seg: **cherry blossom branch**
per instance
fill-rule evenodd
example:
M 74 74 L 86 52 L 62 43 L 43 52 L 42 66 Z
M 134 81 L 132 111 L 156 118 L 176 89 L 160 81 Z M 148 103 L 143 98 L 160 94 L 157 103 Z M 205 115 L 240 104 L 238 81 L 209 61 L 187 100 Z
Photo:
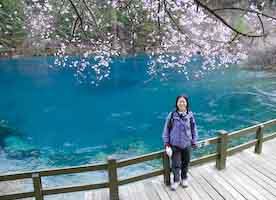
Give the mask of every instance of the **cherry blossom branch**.
M 86 0 L 83 0 L 83 3 L 91 16 L 94 23 L 98 31 L 98 26 L 97 21 L 95 16 L 91 10 L 88 6 Z
M 267 14 L 262 13 L 255 10 L 249 9 L 240 8 L 234 7 L 227 7 L 223 8 L 213 9 L 214 12 L 218 11 L 227 10 L 236 10 L 243 11 L 247 12 L 252 13 L 266 17 L 271 19 L 276 20 L 276 17 L 271 16 Z
M 179 25 L 175 20 L 168 9 L 167 8 L 166 3 L 164 7 L 166 13 L 167 13 L 170 19 L 176 27 L 180 33 L 184 35 L 189 41 L 201 49 L 203 48 L 198 44 L 193 41 L 187 34 Z
M 79 18 L 76 18 L 73 24 L 73 27 L 71 32 L 71 36 L 74 37 L 76 28 L 77 26 L 78 20 L 79 22 Z
M 263 35 L 265 35 L 264 25 L 261 18 L 259 14 L 257 14 L 257 16 L 260 22 L 262 29 Z
M 263 35 L 253 35 L 241 32 L 235 28 L 225 21 L 225 19 L 219 15 L 213 10 L 206 5 L 202 3 L 202 2 L 198 0 L 194 0 L 198 5 L 208 11 L 208 12 L 219 20 L 227 27 L 233 31 L 243 36 L 253 38 L 263 37 L 267 35 L 261 34 Z
M 83 32 L 86 37 L 87 39 L 88 37 L 85 30 L 84 31 L 83 24 L 83 20 L 78 10 L 75 5 L 72 1 L 73 0 L 68 0 L 73 8 L 75 12 L 77 15 L 77 19 L 79 19 L 80 23 L 80 26 Z M 74 26 L 72 34 L 72 36 L 74 36 L 75 28 L 77 27 Z M 78 20 L 77 21 L 76 19 L 75 24 L 76 25 L 76 23 Z

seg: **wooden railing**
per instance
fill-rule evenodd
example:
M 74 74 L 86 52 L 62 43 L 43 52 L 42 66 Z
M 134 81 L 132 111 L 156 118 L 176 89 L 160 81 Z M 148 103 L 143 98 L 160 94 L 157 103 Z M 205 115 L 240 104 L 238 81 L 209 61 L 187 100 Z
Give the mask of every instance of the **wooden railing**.
M 33 197 L 37 200 L 43 200 L 44 196 L 58 194 L 82 191 L 104 188 L 109 188 L 110 200 L 119 200 L 119 186 L 133 182 L 146 179 L 157 176 L 163 175 L 165 184 L 170 186 L 170 164 L 169 159 L 163 150 L 160 151 L 128 159 L 120 160 L 117 161 L 115 158 L 109 157 L 107 163 L 105 163 L 94 165 L 85 165 L 76 167 L 62 168 L 27 172 L 23 173 L 0 175 L 0 181 L 8 181 L 24 179 L 32 179 L 34 191 L 30 192 L 4 195 L 0 196 L 0 200 L 11 200 L 23 198 Z M 241 151 L 255 145 L 255 153 L 261 154 L 262 150 L 263 142 L 267 141 L 276 137 L 276 132 L 264 136 L 264 130 L 271 127 L 276 124 L 276 119 L 274 119 L 263 123 L 240 130 L 229 133 L 225 131 L 220 131 L 217 137 L 211 138 L 197 143 L 198 146 L 206 146 L 212 144 L 217 146 L 216 152 L 193 160 L 191 162 L 191 166 L 205 163 L 216 159 L 216 167 L 220 170 L 225 168 L 227 156 Z M 41 179 L 43 177 L 61 175 L 85 172 L 100 171 L 104 170 L 108 172 L 109 181 L 95 184 L 78 185 L 66 187 L 44 188 Z M 120 168 L 148 161 L 156 160 L 157 159 L 162 159 L 162 168 L 144 174 L 123 179 L 119 179 L 117 173 L 119 168 Z M 240 145 L 228 148 L 229 141 L 230 139 L 248 135 L 253 133 L 255 135 L 255 139 Z

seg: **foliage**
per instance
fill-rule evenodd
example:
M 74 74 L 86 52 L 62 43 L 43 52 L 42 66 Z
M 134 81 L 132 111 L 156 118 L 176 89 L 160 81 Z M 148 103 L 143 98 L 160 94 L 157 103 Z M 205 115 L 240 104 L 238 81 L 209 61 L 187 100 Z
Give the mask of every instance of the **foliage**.
M 0 47 L 5 48 L 15 47 L 22 42 L 22 41 L 26 35 L 24 28 L 24 20 L 23 5 L 21 1 L 7 0 L 0 0 Z

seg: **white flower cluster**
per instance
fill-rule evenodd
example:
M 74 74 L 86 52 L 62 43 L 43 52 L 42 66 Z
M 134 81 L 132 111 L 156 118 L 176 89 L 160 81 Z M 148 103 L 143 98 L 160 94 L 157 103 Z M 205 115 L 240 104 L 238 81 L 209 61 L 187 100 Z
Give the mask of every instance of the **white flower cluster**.
M 183 74 L 189 79 L 187 63 L 195 60 L 202 64 L 196 76 L 198 76 L 206 71 L 214 70 L 220 67 L 226 67 L 232 63 L 236 63 L 247 58 L 248 50 L 248 43 L 241 39 L 242 34 L 262 34 L 262 28 L 260 25 L 260 20 L 256 14 L 252 12 L 241 12 L 244 14 L 238 16 L 238 23 L 234 23 L 225 16 L 221 15 L 222 20 L 203 7 L 198 5 L 195 0 L 177 0 L 155 1 L 150 0 L 134 1 L 135 5 L 131 6 L 132 1 L 123 0 L 113 0 L 102 2 L 91 0 L 86 0 L 90 9 L 86 9 L 85 5 L 80 2 L 73 1 L 81 9 L 82 21 L 78 20 L 77 13 L 72 14 L 71 18 L 67 17 L 74 10 L 70 4 L 64 5 L 59 14 L 66 15 L 65 22 L 74 22 L 79 32 L 75 34 L 73 39 L 65 39 L 56 55 L 57 59 L 55 63 L 57 66 L 66 67 L 68 66 L 76 70 L 76 76 L 82 81 L 86 79 L 97 85 L 100 81 L 104 80 L 110 76 L 110 65 L 113 56 L 121 55 L 122 51 L 126 49 L 122 46 L 120 35 L 127 36 L 122 34 L 128 30 L 125 25 L 131 27 L 131 41 L 128 42 L 130 46 L 137 44 L 139 40 L 145 39 L 144 50 L 150 55 L 150 59 L 148 67 L 148 73 L 153 76 L 160 75 L 165 78 L 168 70 L 173 70 Z M 29 17 L 30 37 L 45 39 L 49 38 L 53 32 L 55 18 L 50 14 L 53 9 L 48 0 L 41 1 L 33 0 L 33 3 L 26 10 Z M 97 19 L 93 14 L 93 9 L 97 11 L 97 4 L 101 4 L 103 8 L 111 7 L 110 21 L 104 21 L 106 17 L 101 13 L 97 15 Z M 82 55 L 77 59 L 69 59 L 66 50 L 72 46 L 72 43 L 80 49 Z M 143 12 L 144 21 L 148 21 L 147 28 L 153 30 L 149 33 L 145 34 L 142 39 L 136 31 L 143 30 L 141 16 Z M 97 33 L 102 38 L 85 38 L 93 34 L 95 35 L 97 31 L 96 25 L 104 28 L 105 32 Z M 86 32 L 86 37 L 81 37 L 81 26 Z M 267 19 L 266 23 L 275 24 L 275 20 Z M 122 13 L 123 9 L 129 9 L 125 17 Z M 260 12 L 256 7 L 250 7 L 254 11 Z M 118 11 L 114 13 L 114 8 Z M 126 25 L 122 21 L 127 21 Z M 139 28 L 134 26 L 139 24 Z M 87 48 L 87 52 L 82 50 Z

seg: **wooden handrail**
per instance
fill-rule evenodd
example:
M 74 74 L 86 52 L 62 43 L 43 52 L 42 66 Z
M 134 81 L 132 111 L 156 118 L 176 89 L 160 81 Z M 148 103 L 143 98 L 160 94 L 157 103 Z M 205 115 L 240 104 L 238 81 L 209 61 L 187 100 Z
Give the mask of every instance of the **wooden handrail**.
M 106 188 L 110 188 L 110 199 L 115 200 L 119 199 L 119 187 L 118 186 L 164 174 L 164 181 L 168 186 L 170 183 L 170 172 L 169 159 L 163 150 L 140 156 L 137 156 L 133 158 L 118 160 L 112 158 L 108 159 L 108 163 L 104 163 L 92 165 L 84 165 L 75 167 L 71 167 L 52 169 L 11 174 L 0 175 L 0 181 L 9 181 L 21 179 L 33 179 L 34 190 L 33 192 L 29 192 L 13 194 L 9 194 L 0 196 L 0 200 L 10 200 L 31 197 L 35 197 L 36 200 L 43 200 L 46 195 L 60 194 L 62 193 L 82 191 L 95 189 Z M 202 164 L 216 159 L 216 165 L 219 170 L 225 168 L 227 156 L 232 155 L 243 150 L 255 145 L 255 153 L 261 153 L 263 142 L 276 138 L 276 132 L 264 136 L 264 130 L 273 126 L 276 125 L 276 118 L 262 123 L 229 133 L 223 132 L 217 137 L 211 138 L 197 142 L 198 146 L 205 146 L 211 144 L 217 145 L 217 152 L 200 157 L 191 161 L 191 166 Z M 101 183 L 85 185 L 78 185 L 66 187 L 59 187 L 43 189 L 43 185 L 41 182 L 41 177 L 50 176 L 96 171 L 103 170 L 108 171 L 110 181 Z M 117 177 L 117 170 L 120 168 L 157 159 L 163 159 L 163 168 L 152 171 L 141 175 L 129 177 L 122 180 Z M 247 135 L 253 133 L 256 135 L 256 139 L 252 140 L 248 142 L 231 148 L 227 148 L 229 139 L 235 138 Z
M 249 133 L 253 133 L 256 132 L 259 126 L 264 126 L 262 127 L 268 128 L 274 125 L 276 125 L 276 119 L 272 119 L 274 120 L 271 120 L 255 125 L 239 130 L 231 132 L 230 134 L 229 132 L 229 137 L 233 138 L 238 137 L 249 134 Z
M 0 199 L 3 200 L 12 200 L 17 199 L 30 198 L 35 196 L 35 193 L 33 192 L 25 192 L 23 193 L 11 194 L 0 196 Z
M 159 170 L 155 170 L 151 172 L 142 174 L 143 175 L 134 176 L 121 180 L 119 180 L 119 185 L 122 185 L 134 182 L 141 180 L 147 179 L 152 177 L 161 175 L 165 172 L 164 171 L 163 169 L 157 169 Z
M 53 169 L 49 169 L 38 171 L 32 171 L 20 173 L 15 173 L 0 175 L 0 181 L 9 181 L 21 179 L 25 179 L 32 178 L 32 174 L 37 173 L 39 173 L 41 177 L 42 176 L 48 176 L 61 175 L 77 173 L 88 172 L 94 171 L 107 170 L 107 163 L 105 163 L 101 164 L 85 165 L 74 167 L 69 167 Z
M 155 152 L 148 154 L 144 155 L 135 157 L 134 158 L 126 159 L 121 160 L 117 162 L 117 167 L 119 168 L 131 165 L 136 164 L 143 162 L 149 161 L 157 159 L 160 159 L 162 156 L 164 152 L 163 150 Z
M 87 185 L 77 185 L 66 187 L 61 187 L 49 188 L 45 189 L 42 191 L 43 195 L 52 195 L 66 193 L 82 191 L 89 190 L 97 189 L 106 188 L 109 186 L 109 183 L 105 182 L 106 183 L 91 184 Z

